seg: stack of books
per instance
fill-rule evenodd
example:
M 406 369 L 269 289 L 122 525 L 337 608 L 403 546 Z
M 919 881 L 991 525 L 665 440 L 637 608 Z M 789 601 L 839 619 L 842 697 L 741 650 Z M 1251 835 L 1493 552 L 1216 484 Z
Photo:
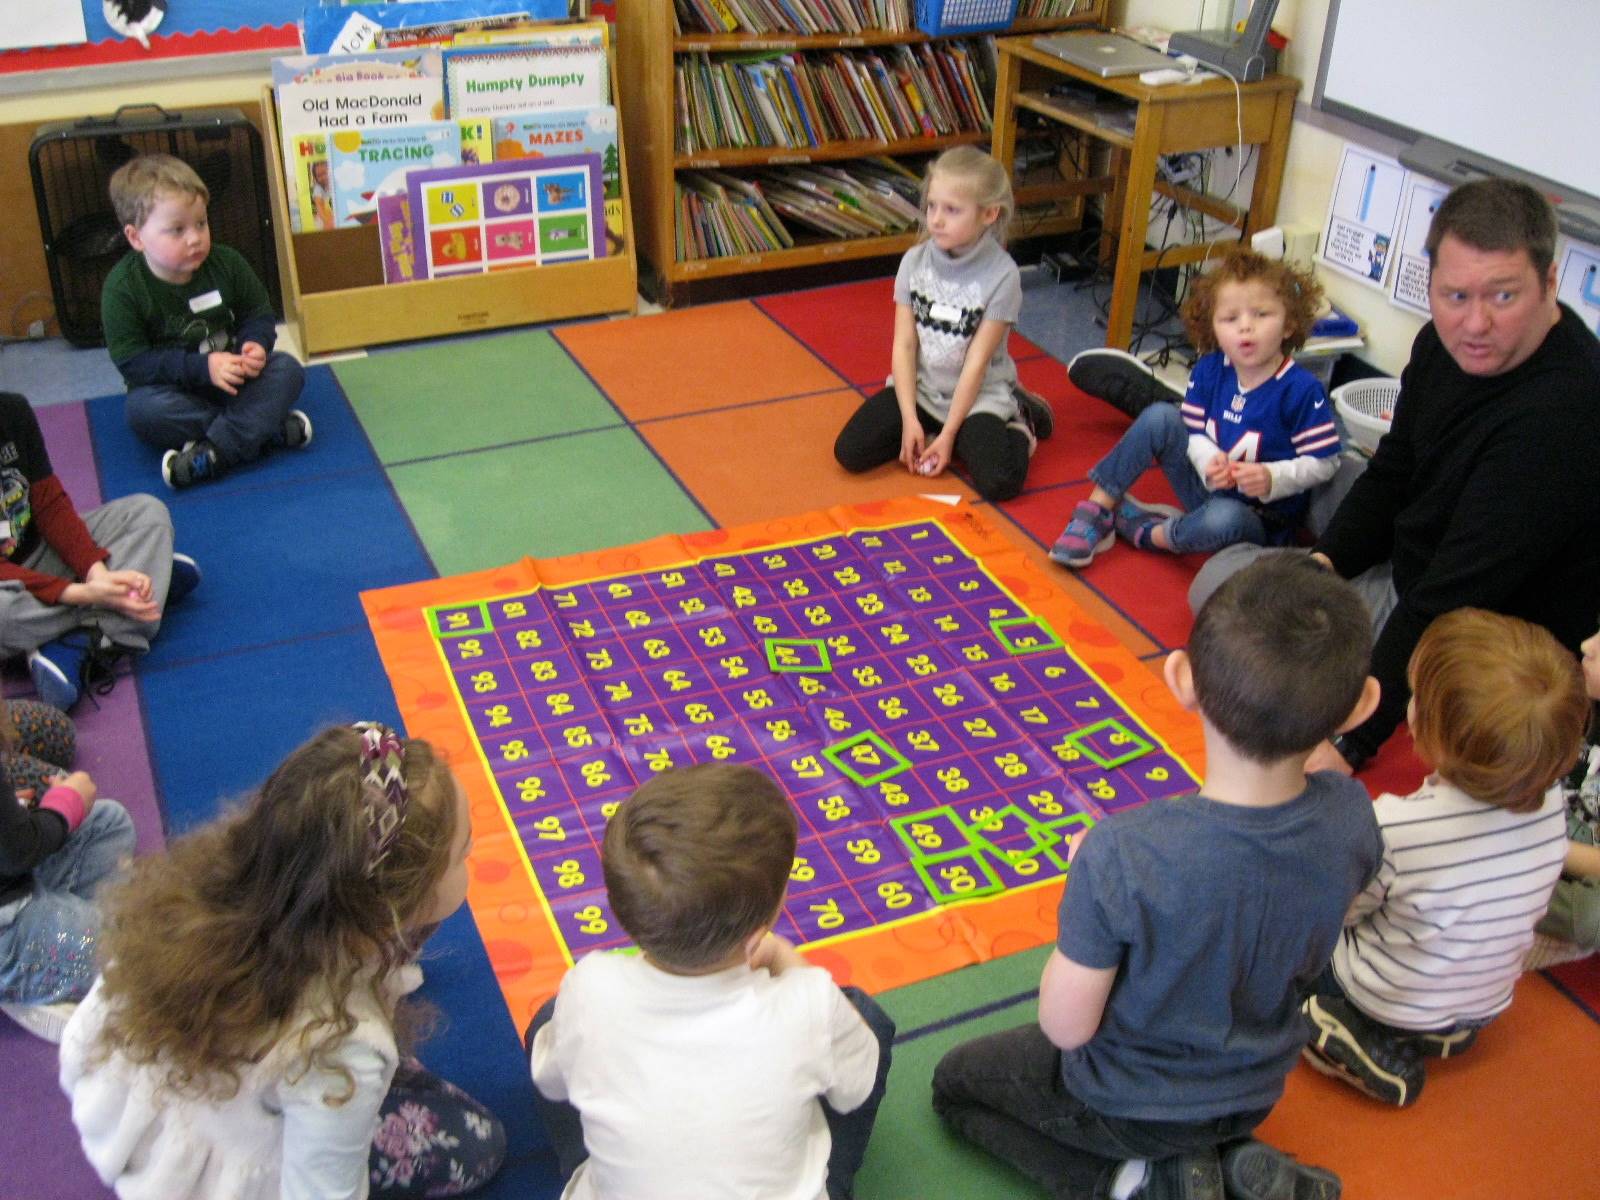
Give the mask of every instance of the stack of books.
M 986 95 L 992 93 L 994 67 L 992 41 L 974 40 L 898 45 L 872 50 L 736 55 L 688 54 L 676 60 L 677 152 L 691 155 L 715 148 L 802 148 L 856 140 L 885 142 L 990 130 L 993 121 Z
M 891 235 L 913 229 L 918 222 L 920 177 L 894 160 L 873 157 L 843 165 L 768 167 L 746 178 L 715 170 L 681 172 L 677 177 L 677 255 L 680 260 L 760 253 L 794 246 L 795 238 L 785 221 L 829 239 Z
M 673 0 L 677 33 L 724 33 L 728 32 L 821 34 L 830 33 L 859 33 L 866 30 L 904 32 L 913 28 L 912 0 Z

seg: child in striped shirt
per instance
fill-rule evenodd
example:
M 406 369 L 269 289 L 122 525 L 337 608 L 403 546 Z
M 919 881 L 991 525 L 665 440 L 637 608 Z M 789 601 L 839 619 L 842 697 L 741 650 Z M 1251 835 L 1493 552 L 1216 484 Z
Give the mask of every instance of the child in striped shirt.
M 1408 669 L 1413 695 L 1407 715 L 1418 755 L 1433 769 L 1420 789 L 1406 797 L 1384 794 L 1374 807 L 1385 842 L 1380 872 L 1353 903 L 1329 970 L 1302 1009 L 1312 1038 L 1304 1053 L 1311 1066 L 1397 1107 L 1415 1103 L 1425 1082 L 1423 1059 L 1461 1053 L 1475 1040 L 1479 1030 L 1508 1007 L 1534 932 L 1562 870 L 1567 847 L 1565 804 L 1552 783 L 1569 768 L 1581 743 L 1589 711 L 1582 675 L 1573 657 L 1546 629 L 1515 618 L 1464 607 L 1434 620 L 1417 644 Z
M 1322 290 L 1307 272 L 1236 247 L 1194 285 L 1181 310 L 1187 334 L 1203 356 L 1195 364 L 1180 407 L 1156 402 L 1144 408 L 1111 452 L 1089 471 L 1094 490 L 1076 508 L 1049 556 L 1067 567 L 1082 568 L 1112 545 L 1118 534 L 1137 548 L 1180 553 L 1208 553 L 1239 542 L 1278 546 L 1291 542 L 1309 509 L 1309 490 L 1337 474 L 1341 446 L 1330 403 L 1319 381 L 1289 356 L 1309 337 Z M 1130 496 L 1129 490 L 1154 462 L 1161 467 L 1183 508 L 1145 503 Z

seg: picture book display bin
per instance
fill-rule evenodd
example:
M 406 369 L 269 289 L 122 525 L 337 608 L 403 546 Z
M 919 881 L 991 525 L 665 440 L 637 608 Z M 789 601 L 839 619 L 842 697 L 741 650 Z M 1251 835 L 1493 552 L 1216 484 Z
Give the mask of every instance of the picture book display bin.
M 624 134 L 619 128 L 617 148 L 621 162 L 623 237 L 603 258 L 396 284 L 384 284 L 377 225 L 363 225 L 296 233 L 291 228 L 275 98 L 269 87 L 263 96 L 274 217 L 285 288 L 286 316 L 296 325 L 303 352 L 315 354 L 408 340 L 611 313 L 635 313 L 637 306 L 637 274 Z M 613 103 L 619 103 L 615 56 L 611 63 Z
M 937 40 L 919 29 L 823 33 L 675 32 L 673 0 L 618 0 L 617 53 L 630 90 L 621 118 L 630 153 L 628 176 L 638 203 L 639 253 L 651 291 L 667 302 L 684 299 L 690 286 L 700 281 L 904 253 L 916 240 L 915 230 L 876 236 L 830 237 L 796 229 L 793 247 L 719 257 L 679 258 L 676 239 L 679 216 L 675 184 L 683 173 L 711 169 L 744 176 L 752 170 L 795 164 L 832 164 L 848 168 L 852 161 L 880 155 L 900 159 L 936 153 L 959 143 L 988 147 L 990 134 L 974 131 L 887 141 L 835 141 L 807 147 L 715 148 L 680 154 L 675 135 L 689 99 L 681 93 L 680 68 L 695 55 L 708 55 L 714 60 L 793 54 L 804 59 L 840 51 L 870 51 Z M 1016 0 L 924 0 L 912 10 L 941 30 L 939 37 L 958 36 L 1016 10 Z M 1108 0 L 1088 0 L 1065 16 L 1007 19 L 1005 27 L 1015 34 L 1039 33 L 1104 22 Z M 1076 227 L 1076 223 L 1029 230 L 1038 233 L 1052 233 Z

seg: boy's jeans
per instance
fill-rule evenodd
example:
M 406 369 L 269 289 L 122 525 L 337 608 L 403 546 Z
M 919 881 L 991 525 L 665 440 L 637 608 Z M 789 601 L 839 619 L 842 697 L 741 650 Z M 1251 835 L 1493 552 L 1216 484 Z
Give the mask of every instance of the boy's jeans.
M 884 1097 L 895 1029 L 894 1023 L 870 995 L 855 987 L 845 987 L 841 989 L 874 1034 L 879 1044 L 879 1062 L 873 1087 L 866 1100 L 850 1113 L 837 1113 L 824 1099 L 821 1103 L 833 1142 L 828 1164 L 827 1192 L 831 1200 L 851 1200 L 854 1178 L 863 1161 L 879 1105 Z M 535 1089 L 535 1105 L 558 1160 L 561 1177 L 566 1182 L 588 1156 L 578 1110 L 568 1102 L 547 1100 Z M 555 1000 L 551 998 L 539 1009 L 525 1033 L 525 1046 L 530 1056 L 535 1035 L 553 1016 Z
M 1264 521 L 1259 509 L 1233 496 L 1210 493 L 1188 457 L 1189 432 L 1176 404 L 1156 403 L 1143 410 L 1113 449 L 1089 471 L 1090 479 L 1116 498 L 1123 498 L 1154 461 L 1161 467 L 1186 513 L 1168 526 L 1168 536 L 1174 550 L 1181 553 L 1207 553 L 1241 541 L 1263 546 L 1280 540 Z
M 142 385 L 129 389 L 125 411 L 131 429 L 142 440 L 160 450 L 177 450 L 191 440 L 206 439 L 216 446 L 224 466 L 252 461 L 282 433 L 283 421 L 302 393 L 305 370 L 291 355 L 274 350 L 260 376 L 245 383 L 234 397 L 209 385 L 196 389 L 169 384 Z
M 0 1002 L 36 1005 L 83 998 L 97 973 L 96 952 L 101 917 L 94 899 L 100 884 L 129 863 L 135 848 L 135 825 L 126 810 L 116 800 L 99 800 L 63 846 L 33 870 L 32 894 L 0 907 Z

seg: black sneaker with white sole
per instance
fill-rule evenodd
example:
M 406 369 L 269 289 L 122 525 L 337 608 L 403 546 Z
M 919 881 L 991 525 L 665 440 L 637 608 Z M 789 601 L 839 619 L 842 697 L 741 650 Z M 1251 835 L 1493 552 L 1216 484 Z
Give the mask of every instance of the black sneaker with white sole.
M 1161 402 L 1180 403 L 1183 394 L 1159 379 L 1148 365 L 1134 355 L 1113 348 L 1096 348 L 1079 352 L 1068 365 L 1069 380 L 1080 390 L 1105 402 L 1132 419 L 1153 404 Z
M 1012 384 L 1013 395 L 1017 404 L 1019 416 L 1027 425 L 1037 441 L 1049 440 L 1054 430 L 1054 421 L 1053 412 L 1048 401 L 1019 382 Z
M 187 443 L 181 450 L 169 450 L 163 456 L 161 466 L 163 480 L 171 488 L 178 490 L 218 478 L 225 472 L 215 446 L 206 439 Z
M 313 436 L 313 427 L 309 416 L 300 409 L 291 409 L 284 419 L 280 436 L 282 447 L 294 449 L 302 449 L 311 443 Z
M 1420 1096 L 1425 1080 L 1420 1040 L 1415 1035 L 1400 1033 L 1361 1014 L 1347 999 L 1313 995 L 1301 1007 L 1311 1040 L 1302 1054 L 1310 1066 L 1327 1075 L 1343 1080 L 1368 1096 L 1398 1107 L 1409 1107 Z
M 1230 1200 L 1340 1200 L 1342 1186 L 1339 1177 L 1329 1170 L 1300 1163 L 1290 1155 L 1257 1140 L 1251 1139 L 1230 1146 L 1222 1155 L 1222 1168 L 1224 1187 Z

